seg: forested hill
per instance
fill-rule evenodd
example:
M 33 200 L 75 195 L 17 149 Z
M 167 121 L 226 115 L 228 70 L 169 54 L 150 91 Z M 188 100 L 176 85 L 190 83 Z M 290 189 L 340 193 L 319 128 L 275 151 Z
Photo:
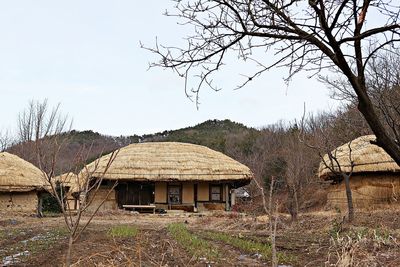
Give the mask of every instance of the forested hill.
M 75 158 L 79 151 L 83 150 L 88 162 L 92 161 L 100 155 L 108 153 L 119 148 L 133 143 L 146 142 L 183 142 L 203 145 L 218 151 L 226 153 L 227 144 L 235 140 L 235 145 L 240 139 L 241 146 L 246 150 L 259 131 L 253 128 L 246 127 L 245 125 L 227 120 L 209 120 L 194 126 L 175 130 L 168 130 L 152 134 L 125 136 L 110 136 L 101 134 L 90 130 L 82 131 L 73 130 L 69 134 L 65 135 L 68 141 L 61 151 L 57 165 L 58 172 L 64 172 L 72 169 L 71 163 L 76 162 Z M 18 144 L 9 148 L 8 151 L 17 155 L 35 164 L 35 155 L 32 147 L 25 144 Z
M 176 130 L 160 132 L 155 134 L 140 136 L 140 142 L 165 141 L 183 142 L 203 145 L 218 151 L 226 152 L 226 146 L 231 137 L 239 135 L 242 137 L 259 133 L 256 129 L 247 127 L 240 123 L 233 122 L 229 120 L 209 120 L 192 127 L 188 127 Z
M 108 149 L 109 150 L 114 147 L 121 147 L 132 143 L 147 142 L 183 142 L 203 145 L 219 151 L 224 152 L 226 148 L 226 142 L 233 135 L 240 135 L 255 134 L 260 132 L 254 128 L 250 128 L 242 124 L 228 120 L 208 120 L 195 126 L 194 126 L 173 130 L 168 130 L 152 134 L 125 136 L 121 136 L 117 137 L 104 135 L 89 130 L 87 131 L 71 131 L 71 137 L 70 146 L 85 145 L 87 146 L 93 144 L 93 148 L 100 146 Z

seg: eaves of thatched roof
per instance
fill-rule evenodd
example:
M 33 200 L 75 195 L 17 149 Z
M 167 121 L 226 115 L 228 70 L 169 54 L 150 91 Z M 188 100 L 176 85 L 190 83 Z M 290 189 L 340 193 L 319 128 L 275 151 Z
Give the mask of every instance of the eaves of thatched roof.
M 0 192 L 21 192 L 35 190 L 40 190 L 44 188 L 47 184 L 42 175 L 41 171 L 32 164 L 22 159 L 15 155 L 3 151 L 0 155 Z
M 148 143 L 140 143 L 134 144 L 121 148 L 111 166 L 104 176 L 104 179 L 115 180 L 159 181 L 250 181 L 253 175 L 249 168 L 244 165 L 221 153 L 203 146 L 185 143 L 171 142 L 150 142 Z M 86 167 L 90 172 L 94 171 L 93 176 L 97 176 L 101 177 L 111 155 L 109 154 L 99 158 L 97 169 L 95 161 Z M 80 173 L 85 172 L 85 169 Z
M 330 153 L 336 158 L 339 164 L 334 161 L 330 161 L 328 155 L 324 155 L 324 160 L 334 171 L 334 172 L 321 161 L 318 172 L 319 177 L 327 180 L 335 176 L 335 172 L 339 172 L 339 165 L 341 171 L 349 174 L 353 165 L 353 174 L 360 173 L 387 172 L 400 172 L 400 166 L 380 147 L 370 142 L 376 140 L 375 135 L 365 135 L 367 136 L 362 136 L 337 148 Z

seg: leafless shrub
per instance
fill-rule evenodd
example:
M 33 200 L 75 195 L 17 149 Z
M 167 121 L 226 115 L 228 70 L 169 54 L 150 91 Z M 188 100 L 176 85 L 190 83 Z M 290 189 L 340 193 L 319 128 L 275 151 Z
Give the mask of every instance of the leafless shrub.
M 354 167 L 352 152 L 351 141 L 348 144 L 349 152 L 347 156 L 350 162 L 349 171 L 342 169 L 341 163 L 339 162 L 338 158 L 342 156 L 337 148 L 339 142 L 337 137 L 339 133 L 332 127 L 335 125 L 332 120 L 336 118 L 330 114 L 325 115 L 315 116 L 310 115 L 307 119 L 304 114 L 300 124 L 300 131 L 298 137 L 301 142 L 315 152 L 319 157 L 321 163 L 325 168 L 329 169 L 332 174 L 334 174 L 334 182 L 340 182 L 343 180 L 345 184 L 348 209 L 348 221 L 354 221 L 354 208 L 351 188 L 350 185 L 350 177 L 352 176 Z

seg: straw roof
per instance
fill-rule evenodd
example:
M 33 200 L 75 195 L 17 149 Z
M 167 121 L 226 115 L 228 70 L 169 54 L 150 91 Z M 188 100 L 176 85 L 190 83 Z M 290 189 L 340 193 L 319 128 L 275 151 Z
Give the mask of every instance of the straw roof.
M 71 172 L 67 173 L 54 177 L 52 180 L 53 183 L 59 182 L 60 183 L 64 186 L 66 187 L 70 187 L 74 186 L 77 182 L 77 175 Z
M 41 171 L 32 164 L 22 159 L 15 155 L 3 151 L 0 155 L 0 192 L 23 191 L 28 191 L 45 188 L 46 183 L 43 177 Z
M 244 165 L 221 153 L 200 145 L 172 142 L 151 142 L 149 143 L 140 143 L 134 144 L 121 148 L 111 166 L 104 176 L 104 179 L 117 180 L 158 181 L 246 181 L 250 181 L 253 175 L 249 168 Z M 109 154 L 100 158 L 97 169 L 95 170 L 95 162 L 88 165 L 88 170 L 94 171 L 94 177 L 101 177 L 108 162 L 111 154 Z
M 66 187 L 73 188 L 77 187 L 77 184 L 78 180 L 77 175 L 71 172 L 70 172 L 57 176 L 53 177 L 51 180 L 52 184 L 55 186 L 58 181 L 62 186 Z M 48 191 L 52 190 L 50 184 L 49 184 L 45 187 Z
M 332 151 L 332 155 L 336 156 L 342 171 L 349 173 L 351 170 L 351 161 L 353 161 L 354 166 L 353 173 L 378 172 L 400 172 L 400 168 L 394 160 L 380 147 L 371 143 L 371 141 L 375 141 L 376 139 L 375 135 L 367 135 L 354 139 L 354 140 L 339 147 Z M 321 161 L 318 172 L 319 177 L 327 180 L 336 175 Z M 338 164 L 334 161 L 333 167 L 335 171 L 339 171 Z M 330 163 L 328 155 L 324 155 L 324 159 L 329 165 Z M 350 148 L 351 150 L 351 158 L 350 155 Z

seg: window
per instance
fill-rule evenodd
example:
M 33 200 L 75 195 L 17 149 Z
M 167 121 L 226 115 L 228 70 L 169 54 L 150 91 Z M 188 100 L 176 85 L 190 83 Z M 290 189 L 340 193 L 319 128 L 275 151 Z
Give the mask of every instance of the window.
M 220 185 L 210 185 L 210 195 L 211 201 L 222 201 L 222 186 Z
M 168 187 L 168 202 L 171 204 L 180 204 L 181 202 L 181 186 L 177 185 L 173 185 Z

